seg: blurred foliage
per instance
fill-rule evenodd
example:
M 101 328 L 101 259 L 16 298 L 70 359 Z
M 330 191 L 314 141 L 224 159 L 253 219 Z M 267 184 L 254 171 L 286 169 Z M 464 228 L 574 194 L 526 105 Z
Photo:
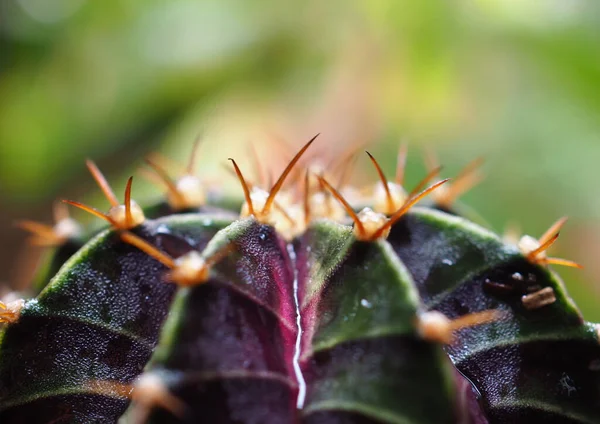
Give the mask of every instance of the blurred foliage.
M 232 155 L 245 160 L 247 143 L 284 139 L 295 145 L 321 131 L 320 155 L 338 156 L 360 143 L 373 142 L 373 151 L 391 173 L 398 141 L 410 142 L 409 181 L 416 181 L 423 173 L 420 156 L 424 147 L 433 148 L 443 160 L 445 175 L 451 176 L 474 157 L 485 156 L 487 180 L 463 198 L 501 232 L 508 222 L 517 222 L 525 232 L 538 236 L 561 214 L 572 217 L 555 252 L 584 263 L 585 272 L 560 271 L 587 318 L 600 321 L 599 308 L 600 196 L 595 182 L 600 178 L 600 3 L 593 0 L 462 0 L 452 2 L 437 0 L 306 1 L 298 2 L 268 0 L 127 0 L 109 1 L 69 0 L 0 0 L 0 173 L 2 258 L 0 279 L 14 279 L 14 245 L 23 237 L 11 227 L 11 220 L 21 216 L 48 220 L 50 203 L 55 197 L 97 195 L 90 178 L 84 173 L 83 158 L 92 157 L 121 185 L 151 149 L 184 160 L 196 135 L 204 137 L 199 167 L 206 176 L 222 171 L 223 160 Z M 356 180 L 373 175 L 367 160 L 359 155 Z M 268 143 L 263 143 L 262 156 L 266 168 L 276 160 Z M 154 192 L 137 178 L 135 191 L 138 198 Z

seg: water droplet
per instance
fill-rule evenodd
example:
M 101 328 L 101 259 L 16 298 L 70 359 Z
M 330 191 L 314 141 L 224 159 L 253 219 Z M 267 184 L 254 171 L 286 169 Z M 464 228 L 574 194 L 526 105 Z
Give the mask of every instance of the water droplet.
M 449 259 L 443 259 L 442 262 L 444 264 L 450 266 L 454 265 L 453 261 Z
M 160 224 L 156 229 L 156 233 L 159 234 L 171 234 L 171 232 L 168 226 L 164 224 Z
M 362 299 L 361 301 L 361 305 L 366 308 L 371 308 L 372 306 L 372 304 L 366 299 Z

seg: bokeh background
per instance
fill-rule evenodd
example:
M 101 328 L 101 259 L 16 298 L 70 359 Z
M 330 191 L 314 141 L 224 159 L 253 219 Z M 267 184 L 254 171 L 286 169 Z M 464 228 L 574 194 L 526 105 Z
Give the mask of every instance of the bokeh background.
M 408 181 L 414 183 L 423 175 L 422 152 L 431 147 L 442 158 L 445 176 L 451 176 L 474 157 L 484 156 L 486 181 L 463 197 L 499 232 L 514 222 L 526 233 L 538 236 L 560 215 L 571 217 L 552 253 L 582 262 L 586 270 L 559 270 L 587 319 L 600 321 L 600 59 L 600 2 L 593 0 L 380 0 L 356 1 L 340 0 L 295 2 L 282 0 L 0 0 L 0 281 L 18 288 L 27 283 L 36 252 L 24 245 L 25 235 L 12 224 L 19 217 L 51 222 L 51 204 L 57 198 L 73 198 L 106 207 L 83 163 L 86 156 L 95 159 L 120 193 L 129 174 L 136 175 L 144 155 L 154 150 L 185 162 L 195 137 L 202 136 L 197 172 L 218 178 L 228 190 L 240 190 L 223 168 L 226 158 L 233 155 L 248 170 L 247 145 L 255 142 L 265 168 L 320 131 L 319 151 L 333 158 L 364 142 L 391 174 L 399 141 L 411 145 Z M 366 157 L 358 156 L 355 180 L 358 184 L 376 178 Z M 160 194 L 137 176 L 133 194 L 142 202 Z

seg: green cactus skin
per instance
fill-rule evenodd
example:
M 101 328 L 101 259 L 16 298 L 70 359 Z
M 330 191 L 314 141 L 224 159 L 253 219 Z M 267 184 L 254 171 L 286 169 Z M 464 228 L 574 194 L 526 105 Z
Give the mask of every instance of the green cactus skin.
M 130 421 L 145 407 L 147 422 L 158 423 L 441 423 L 600 423 L 600 346 L 598 325 L 584 322 L 557 275 L 543 265 L 532 262 L 521 251 L 475 223 L 435 205 L 413 208 L 393 225 L 388 237 L 366 242 L 358 238 L 350 220 L 314 219 L 293 239 L 253 217 L 239 218 L 239 204 L 228 199 L 197 209 L 175 212 L 165 203 L 146 208 L 147 220 L 132 232 L 174 259 L 196 250 L 206 259 L 228 247 L 232 251 L 212 266 L 207 282 L 181 289 L 166 280 L 167 267 L 141 250 L 122 241 L 119 230 L 105 230 L 94 236 L 62 265 L 38 296 L 26 302 L 17 320 L 4 327 L 0 341 L 0 423 L 109 423 Z M 425 335 L 420 325 L 426 311 L 439 311 L 451 319 L 489 310 L 501 311 L 501 319 L 456 331 L 447 345 Z M 150 376 L 182 405 L 176 412 L 136 397 L 112 388 L 133 386 L 140 376 Z M 532 308 L 522 298 L 551 288 L 554 300 Z M 50 275 L 72 250 L 73 243 L 58 249 L 44 276 Z
M 600 410 L 600 376 L 597 368 L 600 351 L 597 326 L 584 322 L 557 275 L 545 268 L 529 263 L 516 247 L 504 244 L 493 234 L 463 220 L 432 211 L 416 209 L 395 226 L 388 240 L 413 277 L 425 308 L 438 310 L 451 318 L 484 309 L 498 309 L 506 312 L 507 317 L 499 322 L 459 331 L 456 342 L 447 346 L 446 350 L 455 365 L 479 390 L 490 422 L 524 423 L 529 422 L 591 423 L 598 422 Z M 522 296 L 545 287 L 552 287 L 556 302 L 534 310 L 523 307 Z M 414 259 L 426 257 L 429 264 Z
M 155 347 L 159 330 L 166 316 L 175 287 L 164 283 L 162 278 L 166 268 L 138 250 L 121 242 L 113 232 L 104 231 L 87 243 L 85 247 L 69 260 L 37 298 L 27 302 L 16 324 L 7 326 L 2 335 L 2 348 L 0 370 L 0 391 L 2 398 L 1 422 L 46 422 L 63 415 L 71 415 L 73 422 L 113 422 L 126 410 L 127 402 L 120 399 L 108 399 L 91 394 L 84 386 L 91 380 L 116 380 L 129 383 L 141 372 Z M 220 217 L 205 216 L 188 236 L 193 238 L 193 245 L 188 244 L 184 238 L 174 236 L 177 232 L 177 224 L 166 226 L 159 220 L 147 222 L 137 231 L 176 257 L 194 248 L 202 248 L 219 229 L 227 225 L 230 221 L 221 222 Z

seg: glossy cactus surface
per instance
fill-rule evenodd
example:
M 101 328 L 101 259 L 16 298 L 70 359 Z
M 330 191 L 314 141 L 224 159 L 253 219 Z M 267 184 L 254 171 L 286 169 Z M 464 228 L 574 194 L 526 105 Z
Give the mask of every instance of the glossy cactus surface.
M 555 240 L 563 220 L 539 240 L 528 238 L 515 245 L 457 214 L 451 185 L 442 181 L 425 188 L 436 176 L 435 170 L 410 194 L 381 175 L 379 191 L 354 198 L 348 187 L 333 188 L 327 175 L 299 174 L 283 189 L 285 181 L 312 140 L 301 150 L 268 193 L 245 181 L 234 162 L 246 195 L 236 203 L 189 192 L 171 193 L 170 200 L 132 216 L 130 180 L 123 205 L 114 204 L 105 218 L 111 226 L 80 246 L 81 236 L 61 242 L 38 281 L 48 280 L 36 298 L 0 309 L 0 319 L 6 322 L 0 342 L 0 423 L 118 422 L 189 423 L 600 423 L 600 327 L 584 321 L 549 264 L 577 265 L 547 256 L 545 251 Z M 429 193 L 427 206 L 411 207 Z

